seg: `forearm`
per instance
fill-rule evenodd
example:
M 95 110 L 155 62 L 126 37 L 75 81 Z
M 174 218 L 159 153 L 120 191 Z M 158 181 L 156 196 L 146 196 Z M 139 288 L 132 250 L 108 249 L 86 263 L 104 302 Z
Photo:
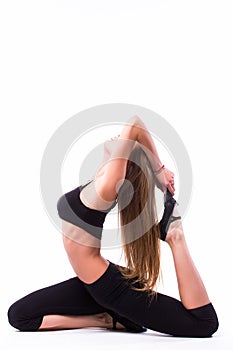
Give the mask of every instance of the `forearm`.
M 112 159 L 119 157 L 128 158 L 136 143 L 138 142 L 147 155 L 153 167 L 154 171 L 158 171 L 161 167 L 162 163 L 160 159 L 156 148 L 152 138 L 150 134 L 145 125 L 139 117 L 135 116 L 128 120 L 121 133 L 119 136 L 119 138 L 113 141 L 108 141 L 105 143 L 104 154 L 104 164 L 107 160 Z
M 163 164 L 162 163 L 159 157 L 159 155 L 153 140 L 150 134 L 145 125 L 140 118 L 136 117 L 135 116 L 134 127 L 132 131 L 133 136 L 140 145 L 144 151 L 147 155 L 155 172 L 159 170 Z
M 105 195 L 106 198 L 108 198 L 116 196 L 116 184 L 123 180 L 125 177 L 128 159 L 130 159 L 130 155 L 135 146 L 138 145 L 143 149 L 149 160 L 153 170 L 160 178 L 156 177 L 157 181 L 156 184 L 164 193 L 167 187 L 174 196 L 174 189 L 172 185 L 174 174 L 169 171 L 160 173 L 159 170 L 162 169 L 162 163 L 159 157 L 156 147 L 150 134 L 146 127 L 139 117 L 135 116 L 128 120 L 121 133 L 117 139 L 110 145 L 113 147 L 106 147 L 110 152 L 110 156 L 108 160 L 104 162 L 98 170 L 97 174 L 103 178 L 102 182 L 108 186 L 108 193 L 111 192 L 111 196 Z

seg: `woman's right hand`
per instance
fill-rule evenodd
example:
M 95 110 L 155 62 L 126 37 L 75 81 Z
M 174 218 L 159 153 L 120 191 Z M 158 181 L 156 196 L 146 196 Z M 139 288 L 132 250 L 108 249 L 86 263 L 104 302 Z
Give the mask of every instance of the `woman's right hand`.
M 166 191 L 167 188 L 173 196 L 175 194 L 174 177 L 174 173 L 169 170 L 170 169 L 164 168 L 160 173 L 155 175 L 156 179 L 156 184 L 159 189 L 163 192 L 165 193 Z

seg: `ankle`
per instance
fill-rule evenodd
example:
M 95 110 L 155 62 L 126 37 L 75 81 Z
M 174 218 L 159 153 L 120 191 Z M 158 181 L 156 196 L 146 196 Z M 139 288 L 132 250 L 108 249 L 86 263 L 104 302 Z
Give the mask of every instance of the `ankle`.
M 179 228 L 173 230 L 167 234 L 166 241 L 169 245 L 171 247 L 179 245 L 185 243 L 185 238 L 183 230 Z
M 99 314 L 95 315 L 96 317 L 97 322 L 97 326 L 103 328 L 112 329 L 113 327 L 113 320 L 111 316 L 107 313 L 106 312 Z M 120 329 L 125 329 L 125 326 L 121 325 L 118 321 L 116 324 L 116 329 L 122 330 Z
M 107 328 L 111 328 L 112 326 L 112 317 L 108 314 L 106 312 L 99 314 L 95 315 L 96 317 L 96 319 L 100 327 Z

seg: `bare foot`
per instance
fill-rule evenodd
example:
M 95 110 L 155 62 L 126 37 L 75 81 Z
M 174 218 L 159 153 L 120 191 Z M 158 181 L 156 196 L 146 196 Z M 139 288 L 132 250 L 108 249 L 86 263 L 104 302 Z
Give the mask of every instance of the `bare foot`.
M 112 329 L 113 327 L 113 320 L 111 316 L 106 312 L 99 314 L 96 315 L 98 322 L 99 320 L 100 326 L 101 327 L 109 329 Z M 123 329 L 121 330 L 125 329 L 125 326 L 117 322 L 116 324 L 116 328 L 120 330 Z

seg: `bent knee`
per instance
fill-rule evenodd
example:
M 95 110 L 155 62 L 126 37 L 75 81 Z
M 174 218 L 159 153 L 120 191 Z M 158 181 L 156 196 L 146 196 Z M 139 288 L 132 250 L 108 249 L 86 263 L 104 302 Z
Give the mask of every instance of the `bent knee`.
M 8 310 L 7 317 L 8 315 L 8 321 L 11 326 L 21 331 L 35 331 L 39 328 L 42 321 L 43 317 L 33 317 L 35 318 L 30 317 L 25 314 L 25 310 L 22 303 L 21 304 L 21 299 L 13 304 L 12 304 Z
M 203 333 L 202 337 L 210 337 L 218 330 L 219 326 L 219 322 L 217 318 L 216 319 L 210 320 L 206 326 L 207 327 L 203 327 Z
M 218 330 L 219 324 L 218 318 L 214 308 L 212 304 L 211 303 L 205 306 L 195 309 L 194 308 L 191 312 L 194 317 L 195 317 L 197 321 L 198 319 L 197 328 L 194 332 L 196 337 L 210 337 Z
M 7 314 L 8 318 L 8 321 L 12 327 L 13 327 L 20 330 L 22 325 L 21 324 L 21 319 L 22 319 L 18 302 L 15 302 L 15 303 L 11 305 L 9 309 Z

